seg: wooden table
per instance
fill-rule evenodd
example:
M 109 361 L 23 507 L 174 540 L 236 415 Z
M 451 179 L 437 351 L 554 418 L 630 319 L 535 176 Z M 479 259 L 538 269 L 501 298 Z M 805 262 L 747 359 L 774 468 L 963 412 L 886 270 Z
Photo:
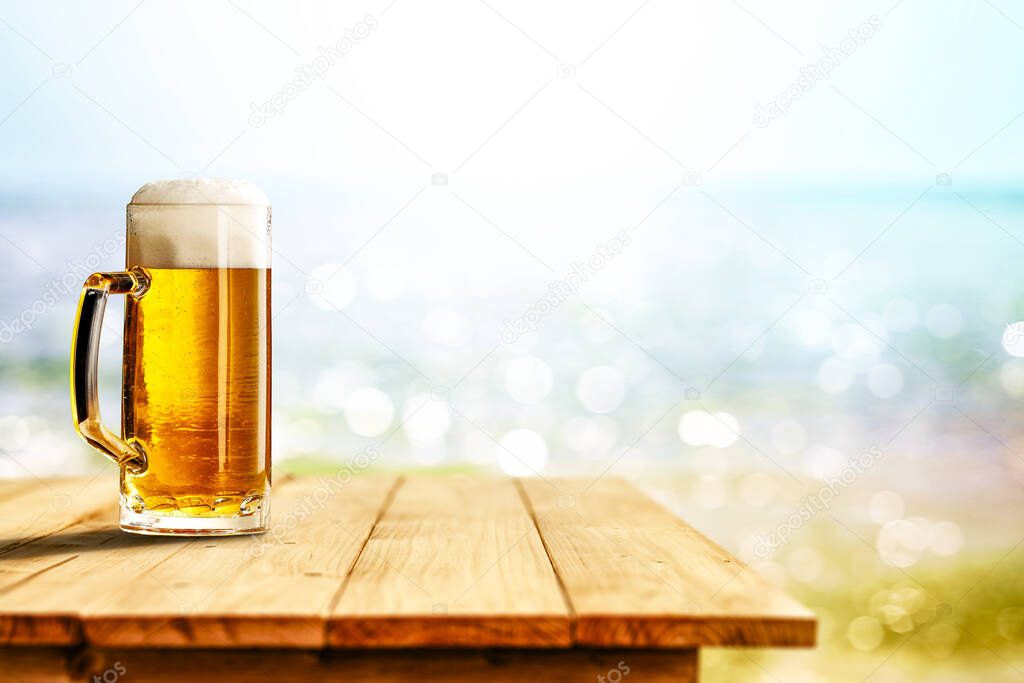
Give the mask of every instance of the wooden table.
M 512 479 L 377 476 L 301 478 L 275 482 L 271 531 L 261 536 L 185 539 L 133 536 L 117 530 L 114 483 L 105 474 L 93 480 L 0 481 L 0 678 L 27 681 L 169 681 L 446 680 L 528 681 L 695 681 L 699 646 L 813 646 L 815 616 L 668 511 L 622 480 Z

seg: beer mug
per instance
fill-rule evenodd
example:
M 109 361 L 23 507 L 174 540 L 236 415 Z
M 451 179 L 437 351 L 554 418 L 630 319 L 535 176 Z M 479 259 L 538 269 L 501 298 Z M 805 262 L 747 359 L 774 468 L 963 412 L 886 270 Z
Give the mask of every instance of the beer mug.
M 270 374 L 271 370 L 270 261 L 270 205 L 264 193 L 254 186 L 240 181 L 215 179 L 158 181 L 141 187 L 127 207 L 127 270 L 95 274 L 87 278 L 79 301 L 71 354 L 71 391 L 74 426 L 81 437 L 120 467 L 120 526 L 125 531 L 148 534 L 189 535 L 260 533 L 268 527 L 270 494 Z M 101 422 L 97 389 L 99 339 L 109 294 L 126 294 L 122 373 L 122 423 L 119 437 Z

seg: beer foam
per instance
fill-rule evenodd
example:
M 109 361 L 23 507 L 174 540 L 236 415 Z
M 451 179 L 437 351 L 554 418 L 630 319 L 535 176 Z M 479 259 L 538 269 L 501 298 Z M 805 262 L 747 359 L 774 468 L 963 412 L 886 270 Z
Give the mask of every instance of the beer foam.
M 179 179 L 155 181 L 145 184 L 134 194 L 130 203 L 134 205 L 162 205 L 175 204 L 198 205 L 206 204 L 219 205 L 246 205 L 269 206 L 269 201 L 263 191 L 253 184 L 246 181 L 222 178 L 198 178 L 196 179 Z
M 238 180 L 213 178 L 188 180 L 164 180 L 148 183 L 138 190 L 127 207 L 128 219 L 127 265 L 157 268 L 270 268 L 270 204 L 265 194 L 253 184 Z

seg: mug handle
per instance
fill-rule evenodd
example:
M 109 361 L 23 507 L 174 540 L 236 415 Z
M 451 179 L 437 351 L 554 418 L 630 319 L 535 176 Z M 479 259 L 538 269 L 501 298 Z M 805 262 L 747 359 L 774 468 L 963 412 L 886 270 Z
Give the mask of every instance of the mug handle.
M 136 266 L 126 271 L 106 273 L 94 273 L 85 282 L 79 300 L 73 334 L 71 353 L 70 381 L 73 421 L 76 432 L 89 444 L 111 459 L 121 468 L 133 474 L 142 474 L 148 466 L 146 453 L 139 442 L 126 442 L 102 424 L 100 417 L 98 391 L 98 363 L 99 341 L 108 294 L 125 294 L 138 298 L 142 297 L 150 287 L 150 275 L 141 267 Z

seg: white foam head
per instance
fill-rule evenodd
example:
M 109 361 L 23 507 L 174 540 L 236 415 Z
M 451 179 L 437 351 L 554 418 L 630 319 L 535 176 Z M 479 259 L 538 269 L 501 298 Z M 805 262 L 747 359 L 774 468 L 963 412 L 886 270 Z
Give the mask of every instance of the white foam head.
M 134 194 L 128 208 L 127 265 L 157 268 L 270 268 L 270 204 L 265 194 L 256 186 L 244 181 L 217 178 L 188 180 L 165 180 L 147 183 Z

